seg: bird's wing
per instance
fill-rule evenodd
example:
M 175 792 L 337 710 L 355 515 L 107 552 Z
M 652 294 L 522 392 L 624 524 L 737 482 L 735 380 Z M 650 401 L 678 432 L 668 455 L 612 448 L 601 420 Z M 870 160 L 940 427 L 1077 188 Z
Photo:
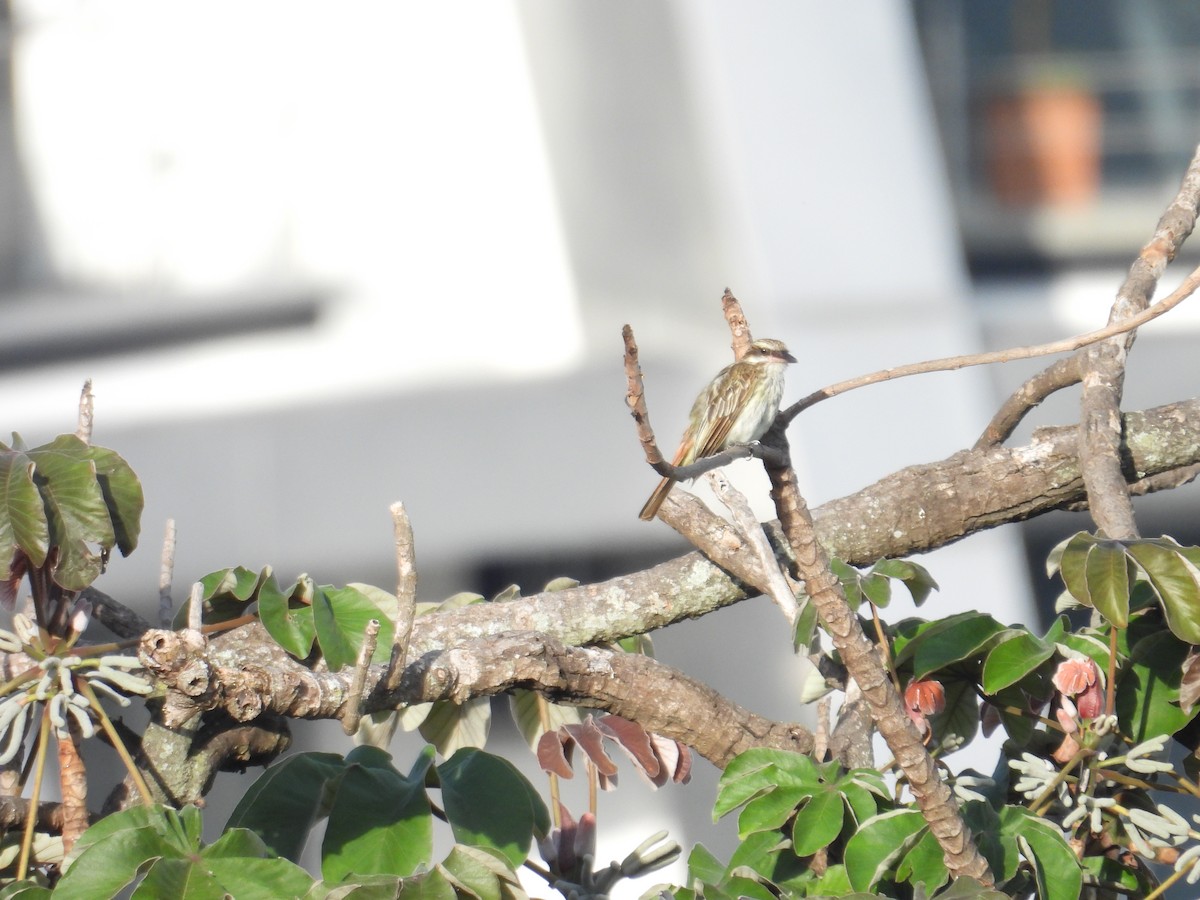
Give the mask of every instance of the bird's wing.
M 710 426 L 705 433 L 699 436 L 699 446 L 694 459 L 698 460 L 722 451 L 732 426 L 744 409 L 754 382 L 753 378 L 733 377 L 736 364 L 727 368 L 712 384 L 704 396 L 709 412 Z

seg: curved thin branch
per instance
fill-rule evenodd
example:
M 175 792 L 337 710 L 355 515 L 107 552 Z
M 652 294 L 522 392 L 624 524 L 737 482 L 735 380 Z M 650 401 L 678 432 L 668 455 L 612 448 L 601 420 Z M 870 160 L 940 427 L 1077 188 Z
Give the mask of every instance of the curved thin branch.
M 882 370 L 829 385 L 797 401 L 780 413 L 779 419 L 785 427 L 801 412 L 821 401 L 855 389 L 907 376 L 1027 359 L 1075 350 L 1130 331 L 1166 313 L 1190 296 L 1200 285 L 1200 267 L 1191 273 L 1172 294 L 1136 315 L 1091 332 L 1045 344 L 936 359 Z
M 1009 438 L 1026 415 L 1055 392 L 1078 383 L 1082 378 L 1080 354 L 1076 354 L 1060 359 L 1030 378 L 1006 399 L 975 443 L 973 449 L 984 449 L 1004 443 Z

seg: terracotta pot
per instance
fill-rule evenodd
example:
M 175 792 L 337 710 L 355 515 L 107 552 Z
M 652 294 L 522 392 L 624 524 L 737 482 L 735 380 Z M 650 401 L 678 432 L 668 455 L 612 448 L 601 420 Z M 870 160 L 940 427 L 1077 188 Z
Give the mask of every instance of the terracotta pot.
M 1102 111 L 1098 98 L 1085 89 L 1061 87 L 1028 88 L 1015 94 L 995 97 L 987 106 L 988 168 L 993 191 L 999 202 L 1015 206 L 1081 206 L 1093 200 L 1099 190 Z

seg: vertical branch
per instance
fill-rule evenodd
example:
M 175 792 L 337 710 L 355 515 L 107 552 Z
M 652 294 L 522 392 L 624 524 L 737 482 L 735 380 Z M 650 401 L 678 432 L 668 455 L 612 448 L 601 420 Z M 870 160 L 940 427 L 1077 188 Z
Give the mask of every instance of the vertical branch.
M 87 783 L 86 770 L 73 729 L 70 733 L 57 739 L 59 778 L 61 790 L 63 818 L 62 838 L 65 852 L 69 853 L 75 842 L 89 826 L 87 803 Z
M 79 403 L 78 422 L 76 436 L 86 444 L 91 444 L 94 414 L 94 399 L 91 379 L 86 379 L 82 389 Z
M 722 305 L 726 320 L 732 335 L 732 346 L 735 360 L 740 360 L 753 341 L 751 332 L 739 302 L 727 287 L 722 298 Z
M 396 563 L 398 576 L 397 589 L 398 615 L 395 624 L 392 651 L 385 679 L 385 689 L 390 692 L 397 690 L 404 671 L 415 614 L 417 580 L 414 539 L 411 522 L 402 503 L 397 501 L 390 508 L 393 521 Z
M 202 627 L 203 599 L 204 588 L 202 582 L 195 582 L 192 587 L 189 595 L 188 608 L 188 629 L 198 633 Z
M 847 602 L 839 581 L 831 572 L 827 554 L 817 542 L 811 516 L 798 487 L 795 473 L 789 464 L 774 464 L 765 463 L 782 528 L 795 554 L 796 565 L 808 593 L 849 674 L 853 677 L 869 706 L 871 716 L 907 778 L 919 806 L 943 852 L 946 865 L 954 877 L 972 876 L 989 885 L 995 882 L 988 865 L 976 847 L 949 787 L 942 780 L 933 759 L 925 748 L 877 654 Z M 787 453 L 787 438 L 776 428 L 768 436 Z
M 378 619 L 371 619 L 367 624 L 345 703 L 342 718 L 343 729 L 347 735 L 353 735 L 357 732 L 361 719 L 366 678 L 372 658 L 376 649 L 381 624 Z
M 1122 470 L 1122 422 L 1120 410 L 1127 353 L 1134 339 L 1134 332 L 1112 338 L 1086 349 L 1082 362 L 1082 385 L 1080 435 L 1081 472 L 1087 491 L 1090 511 L 1097 527 L 1113 538 L 1125 539 L 1138 537 L 1127 483 Z M 1200 209 L 1200 151 L 1199 147 L 1185 174 L 1180 190 L 1160 220 L 1151 239 L 1142 249 L 1118 292 L 1110 312 L 1109 322 L 1114 324 L 1146 309 L 1164 270 L 1193 229 Z
M 173 618 L 173 604 L 171 594 L 172 590 L 176 543 L 176 529 L 175 520 L 169 518 L 166 522 L 160 564 L 159 597 L 159 624 L 164 628 L 170 628 Z

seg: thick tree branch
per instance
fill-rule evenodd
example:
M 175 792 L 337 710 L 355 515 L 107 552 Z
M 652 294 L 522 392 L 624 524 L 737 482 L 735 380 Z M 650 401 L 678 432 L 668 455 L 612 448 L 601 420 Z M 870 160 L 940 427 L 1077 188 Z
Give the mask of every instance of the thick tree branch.
M 1092 516 L 1098 528 L 1113 538 L 1128 539 L 1138 537 L 1131 500 L 1123 473 L 1120 403 L 1122 398 L 1126 359 L 1135 335 L 1130 332 L 1119 338 L 1115 337 L 1090 347 L 1083 356 L 1080 434 L 1080 461 Z M 1163 272 L 1194 227 L 1200 204 L 1200 152 L 1199 148 L 1189 167 L 1177 196 L 1160 221 L 1150 242 L 1146 244 L 1133 264 L 1113 303 L 1109 318 L 1110 325 L 1132 321 L 1147 308 Z
M 848 497 L 829 502 L 815 511 L 818 540 L 830 553 L 853 565 L 868 565 L 883 557 L 898 557 L 931 550 L 983 530 L 1062 508 L 1085 498 L 1077 454 L 1078 429 L 1071 426 L 1037 431 L 1029 445 L 960 452 L 944 460 L 903 469 Z M 422 617 L 414 624 L 411 651 L 413 657 L 468 639 L 505 631 L 539 631 L 570 644 L 606 642 L 699 616 L 747 598 L 747 582 L 734 577 L 698 553 L 690 553 L 644 571 L 549 594 L 534 595 L 503 605 L 479 604 L 443 614 Z M 1188 401 L 1125 415 L 1126 478 L 1133 481 L 1200 463 L 1200 401 Z M 731 547 L 730 554 L 740 554 L 741 537 L 710 521 L 709 543 Z M 784 561 L 789 557 L 776 526 L 767 525 L 776 536 L 776 548 Z M 684 503 L 672 493 L 663 507 Z
M 703 683 L 645 656 L 597 648 L 572 647 L 540 633 L 498 633 L 426 653 L 411 661 L 397 690 L 387 691 L 385 666 L 372 666 L 365 675 L 365 712 L 424 702 L 450 700 L 461 703 L 473 697 L 494 695 L 518 688 L 538 691 L 553 700 L 603 709 L 639 723 L 645 729 L 685 743 L 718 766 L 724 766 L 736 754 L 751 747 L 767 746 L 806 752 L 812 750 L 812 735 L 803 726 L 764 719 L 734 704 Z M 289 718 L 338 718 L 353 701 L 349 673 L 314 672 L 287 657 L 260 625 L 249 625 L 214 639 L 204 653 L 184 645 L 184 634 L 151 630 L 143 640 L 139 655 L 146 667 L 165 683 L 176 701 L 165 707 L 163 725 L 173 730 L 214 709 L 237 722 L 251 722 L 268 713 Z
M 766 467 L 781 525 L 794 553 L 796 568 L 827 632 L 866 701 L 876 727 L 885 740 L 906 778 L 927 823 L 942 849 L 946 865 L 953 877 L 973 877 L 988 885 L 995 881 L 987 862 L 979 852 L 948 785 L 942 779 L 934 761 L 904 709 L 900 697 L 880 659 L 875 645 L 866 637 L 857 615 L 851 610 L 838 578 L 831 572 L 829 556 L 818 542 L 812 518 L 801 494 L 794 470 L 787 465 Z M 787 447 L 784 431 L 780 426 L 769 433 L 768 440 Z

